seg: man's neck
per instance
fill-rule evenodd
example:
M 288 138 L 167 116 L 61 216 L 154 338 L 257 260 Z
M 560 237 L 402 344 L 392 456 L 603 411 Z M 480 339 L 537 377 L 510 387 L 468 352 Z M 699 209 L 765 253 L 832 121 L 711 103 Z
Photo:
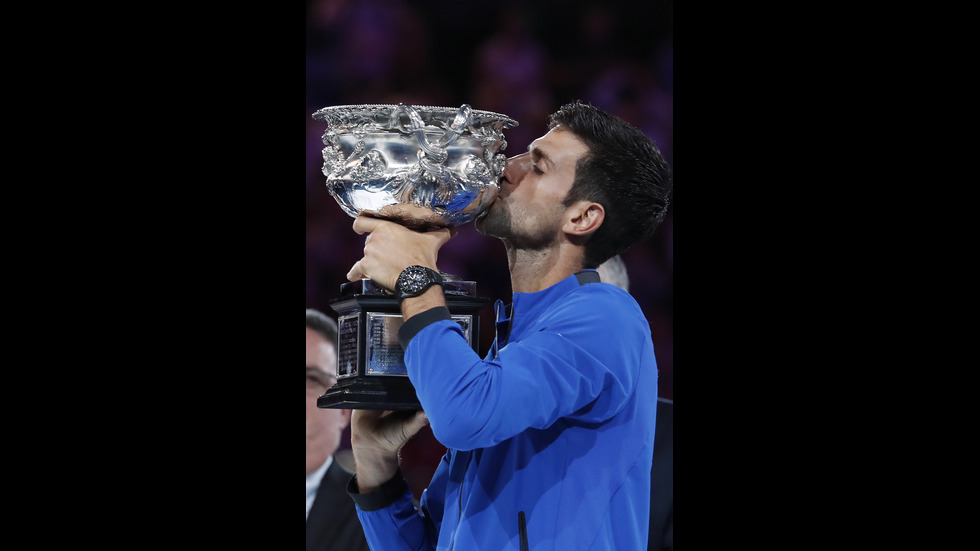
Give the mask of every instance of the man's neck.
M 508 248 L 507 254 L 513 292 L 528 293 L 540 291 L 553 285 L 582 269 L 582 253 L 581 248 L 568 244 L 564 244 L 551 249 L 541 250 L 520 250 Z

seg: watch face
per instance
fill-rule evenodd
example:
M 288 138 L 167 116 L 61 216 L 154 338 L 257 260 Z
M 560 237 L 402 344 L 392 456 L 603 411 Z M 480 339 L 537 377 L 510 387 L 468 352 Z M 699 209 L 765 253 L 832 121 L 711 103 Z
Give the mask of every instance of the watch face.
M 398 280 L 398 290 L 402 296 L 414 296 L 420 293 L 433 283 L 436 279 L 432 277 L 429 270 L 420 266 L 410 266 L 401 273 Z

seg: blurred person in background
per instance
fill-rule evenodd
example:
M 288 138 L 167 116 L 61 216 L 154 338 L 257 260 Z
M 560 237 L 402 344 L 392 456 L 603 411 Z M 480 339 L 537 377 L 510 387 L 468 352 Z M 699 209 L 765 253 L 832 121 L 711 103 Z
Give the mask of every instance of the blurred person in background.
M 664 218 L 672 186 L 670 168 L 657 146 L 637 128 L 591 105 L 576 102 L 564 105 L 549 118 L 548 133 L 531 142 L 527 152 L 508 159 L 496 200 L 476 222 L 478 232 L 501 240 L 506 249 L 513 295 L 510 305 L 497 300 L 497 339 L 484 359 L 472 349 L 446 307 L 437 262 L 439 250 L 455 233 L 449 228 L 420 234 L 393 222 L 362 215 L 354 220 L 354 232 L 367 235 L 362 256 L 347 273 L 349 281 L 368 277 L 400 298 L 403 322 L 398 334 L 408 374 L 422 405 L 422 412 L 353 411 L 351 441 L 357 471 L 347 487 L 373 549 L 394 550 L 639 550 L 648 547 L 658 371 L 649 324 L 637 302 L 626 290 L 600 282 L 598 265 L 650 236 Z M 426 424 L 447 450 L 417 508 L 399 467 L 399 449 Z
M 307 490 L 306 509 L 306 551 L 370 551 L 356 514 L 354 504 L 346 490 L 346 486 L 353 473 L 352 461 L 338 452 L 342 435 L 350 422 L 351 410 L 317 408 L 317 398 L 336 382 L 338 328 L 334 320 L 318 310 L 307 308 L 306 313 L 306 486 Z
M 672 400 L 658 396 L 655 438 L 651 476 L 650 530 L 647 551 L 673 551 L 672 535 L 673 519 L 673 464 L 672 447 L 673 423 Z M 629 277 L 625 264 L 620 255 L 616 256 L 602 263 L 597 269 L 603 282 L 610 283 L 629 291 Z
M 673 400 L 658 396 L 655 442 L 651 478 L 651 501 L 648 551 L 673 551 Z

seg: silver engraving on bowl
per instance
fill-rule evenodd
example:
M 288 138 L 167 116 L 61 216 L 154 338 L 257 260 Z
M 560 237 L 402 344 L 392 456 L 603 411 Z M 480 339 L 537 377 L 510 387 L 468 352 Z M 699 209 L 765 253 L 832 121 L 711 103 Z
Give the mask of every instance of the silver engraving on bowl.
M 328 190 L 347 214 L 354 217 L 362 213 L 393 220 L 414 229 L 428 229 L 461 225 L 473 220 L 493 202 L 499 190 L 499 179 L 506 165 L 504 129 L 518 126 L 517 121 L 497 113 L 475 110 L 465 104 L 458 109 L 446 107 L 414 106 L 402 103 L 334 106 L 315 111 L 313 118 L 328 123 L 322 138 L 324 144 L 322 173 L 326 176 Z

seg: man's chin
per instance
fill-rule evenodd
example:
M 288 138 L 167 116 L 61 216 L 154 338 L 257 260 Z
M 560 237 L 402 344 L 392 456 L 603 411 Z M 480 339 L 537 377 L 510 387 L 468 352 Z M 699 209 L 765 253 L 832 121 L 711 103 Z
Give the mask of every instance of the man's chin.
M 477 216 L 474 220 L 474 227 L 478 233 L 486 235 L 483 230 L 485 223 L 485 221 L 489 214 L 490 209 L 486 209 Z
M 495 203 L 490 208 L 475 219 L 475 229 L 480 233 L 490 237 L 501 238 L 509 233 L 510 227 L 510 219 L 509 212 L 504 208 Z

